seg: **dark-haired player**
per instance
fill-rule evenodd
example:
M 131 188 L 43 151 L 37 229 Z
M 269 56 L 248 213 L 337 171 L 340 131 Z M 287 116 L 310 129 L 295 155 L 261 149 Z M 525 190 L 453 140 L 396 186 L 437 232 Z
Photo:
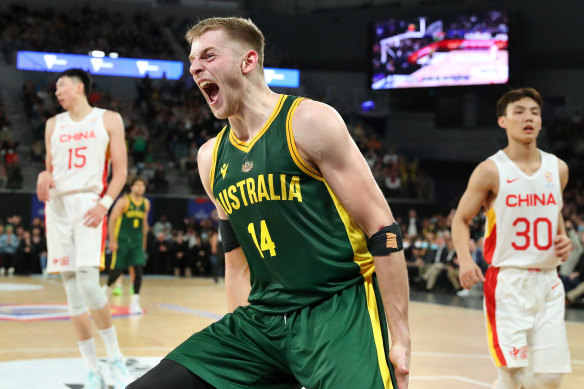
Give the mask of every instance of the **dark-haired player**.
M 104 251 L 107 228 L 107 212 L 126 182 L 127 160 L 123 121 L 118 113 L 93 107 L 88 102 L 92 78 L 82 69 L 69 69 L 60 74 L 56 83 L 56 97 L 65 111 L 49 119 L 46 124 L 45 136 L 46 156 L 46 169 L 39 174 L 37 182 L 37 197 L 46 204 L 45 212 L 48 253 L 47 271 L 61 274 L 66 292 L 75 337 L 88 372 L 85 388 L 105 388 L 104 380 L 99 365 L 88 312 L 89 307 L 94 322 L 105 344 L 112 377 L 117 387 L 124 387 L 131 379 L 121 353 L 106 296 L 99 284 L 99 272 L 104 266 Z M 108 187 L 106 180 L 110 158 L 113 175 Z

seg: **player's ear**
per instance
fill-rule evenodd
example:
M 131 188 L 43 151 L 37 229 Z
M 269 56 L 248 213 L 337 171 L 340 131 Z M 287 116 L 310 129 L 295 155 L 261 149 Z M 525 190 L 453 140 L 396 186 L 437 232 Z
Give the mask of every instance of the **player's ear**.
M 502 128 L 506 129 L 506 117 L 504 116 L 499 116 L 497 121 L 499 126 Z
M 244 55 L 241 67 L 242 73 L 247 74 L 253 70 L 256 66 L 257 65 L 259 56 L 255 50 L 250 50 Z

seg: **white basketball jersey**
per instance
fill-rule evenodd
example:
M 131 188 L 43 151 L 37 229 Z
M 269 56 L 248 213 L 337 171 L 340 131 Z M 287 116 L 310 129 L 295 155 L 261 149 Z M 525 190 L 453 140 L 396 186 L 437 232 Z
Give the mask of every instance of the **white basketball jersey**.
M 51 191 L 53 195 L 81 192 L 93 192 L 101 195 L 105 192 L 109 157 L 108 147 L 109 141 L 109 135 L 105 128 L 103 118 L 106 110 L 94 107 L 91 112 L 82 120 L 78 122 L 73 121 L 68 112 L 61 113 L 56 116 L 56 123 L 50 142 L 50 148 L 52 167 L 52 177 L 55 183 L 55 189 Z
M 493 204 L 486 214 L 487 218 L 485 227 L 484 256 L 487 262 L 496 267 L 542 268 L 549 269 L 557 267 L 560 263 L 554 252 L 554 242 L 558 229 L 558 219 L 563 203 L 557 158 L 553 155 L 539 150 L 541 157 L 541 166 L 534 175 L 528 176 L 501 150 L 489 158 L 496 163 L 499 174 L 499 191 Z

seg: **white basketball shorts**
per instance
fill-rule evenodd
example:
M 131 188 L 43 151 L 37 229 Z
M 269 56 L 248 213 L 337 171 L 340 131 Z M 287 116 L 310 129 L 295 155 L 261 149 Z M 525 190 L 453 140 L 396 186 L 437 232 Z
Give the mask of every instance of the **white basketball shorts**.
M 107 217 L 95 228 L 88 227 L 83 225 L 83 219 L 86 212 L 94 207 L 100 201 L 100 196 L 94 193 L 75 193 L 50 198 L 45 208 L 47 247 L 48 251 L 47 272 L 54 273 L 68 271 L 75 271 L 76 267 L 85 266 L 99 267 L 102 271 L 105 266 L 104 250 L 107 233 Z
M 484 305 L 489 349 L 496 366 L 501 367 L 517 368 L 529 366 L 535 373 L 571 373 L 570 356 L 564 319 L 565 309 L 565 294 L 563 285 L 555 269 L 530 269 L 489 267 L 484 286 Z

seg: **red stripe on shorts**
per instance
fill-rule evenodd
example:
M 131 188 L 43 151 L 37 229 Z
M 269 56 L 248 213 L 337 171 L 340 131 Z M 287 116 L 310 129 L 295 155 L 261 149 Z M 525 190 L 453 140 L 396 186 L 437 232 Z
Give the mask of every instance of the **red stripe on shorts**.
M 489 347 L 492 355 L 495 360 L 497 366 L 507 366 L 507 363 L 498 341 L 496 318 L 496 305 L 495 294 L 497 283 L 497 279 L 500 268 L 491 266 L 488 269 L 485 276 L 484 292 L 485 300 L 486 313 L 488 324 Z

